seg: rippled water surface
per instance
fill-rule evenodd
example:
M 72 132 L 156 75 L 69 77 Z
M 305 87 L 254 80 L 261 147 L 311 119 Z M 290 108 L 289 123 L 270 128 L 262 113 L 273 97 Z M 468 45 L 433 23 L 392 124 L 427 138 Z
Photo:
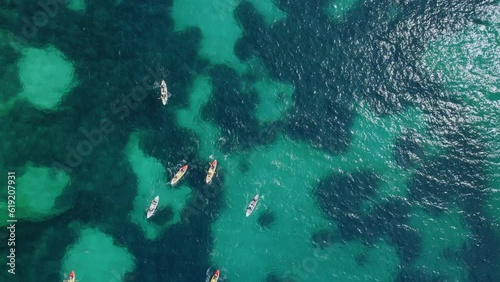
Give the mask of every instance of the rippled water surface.
M 6 272 L 10 268 L 4 262 L 0 281 L 62 281 L 73 269 L 79 281 L 208 281 L 216 269 L 222 271 L 220 281 L 500 281 L 500 70 L 500 6 L 494 1 L 403 1 L 323 0 L 309 1 L 265 0 L 142 0 L 71 1 L 67 3 L 0 1 L 0 136 L 2 173 L 16 171 L 16 276 Z M 158 85 L 164 78 L 171 94 L 167 106 L 160 105 Z M 210 186 L 203 181 L 209 162 L 218 160 L 218 171 Z M 184 163 L 190 166 L 185 176 L 176 186 L 170 185 L 170 179 Z M 145 218 L 146 209 L 157 194 L 160 198 L 158 212 L 150 219 Z M 246 218 L 245 208 L 257 193 L 260 199 L 254 212 Z M 0 200 L 0 213 L 7 219 L 7 189 Z M 2 256 L 8 256 L 7 237 L 0 235 Z

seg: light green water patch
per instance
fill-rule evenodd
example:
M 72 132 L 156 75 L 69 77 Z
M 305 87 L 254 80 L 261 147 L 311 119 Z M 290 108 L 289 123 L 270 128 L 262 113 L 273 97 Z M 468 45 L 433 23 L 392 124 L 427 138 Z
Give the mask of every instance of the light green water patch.
M 294 267 L 302 266 L 305 258 L 316 261 L 319 269 L 306 273 L 315 281 L 327 281 L 332 277 L 345 277 L 343 268 L 332 265 L 329 260 L 324 259 L 329 249 L 319 250 L 313 247 L 310 239 L 314 233 L 321 230 L 329 230 L 335 232 L 336 226 L 322 215 L 312 191 L 323 177 L 327 177 L 330 173 L 356 170 L 359 166 L 343 156 L 333 157 L 322 151 L 314 149 L 307 145 L 279 136 L 274 144 L 256 148 L 251 151 L 226 156 L 219 160 L 220 165 L 225 167 L 223 199 L 226 206 L 212 226 L 214 244 L 211 256 L 214 267 L 230 270 L 225 274 L 230 280 L 263 281 L 269 273 L 292 276 Z M 191 91 L 188 108 L 176 112 L 179 125 L 194 131 L 200 138 L 201 157 L 205 158 L 213 154 L 222 154 L 217 148 L 218 128 L 201 118 L 201 108 L 209 101 L 212 88 L 207 77 L 197 77 Z M 365 246 L 359 248 L 359 254 L 366 263 L 359 265 L 356 273 L 361 273 L 359 277 L 368 277 L 369 272 L 377 273 L 376 277 L 388 279 L 398 264 L 397 256 L 390 246 L 377 244 L 373 249 L 367 250 Z M 355 269 L 357 261 L 352 255 L 352 248 L 349 244 L 336 246 L 345 252 L 334 256 L 351 260 L 350 269 Z M 256 193 L 261 195 L 257 208 L 249 218 L 245 217 L 245 208 Z M 274 220 L 264 227 L 259 224 L 259 217 L 266 212 L 271 212 L 274 216 Z M 344 264 L 343 260 L 338 260 L 339 266 Z M 360 120 L 366 117 L 359 115 Z
M 15 195 L 11 199 L 15 201 L 15 219 L 30 219 L 28 220 L 41 219 L 56 215 L 64 211 L 55 206 L 55 201 L 62 193 L 64 189 L 68 184 L 70 180 L 69 175 L 62 171 L 56 171 L 50 168 L 44 167 L 38 167 L 28 164 L 23 175 L 16 175 L 15 181 L 11 186 L 15 189 L 10 189 L 15 191 Z M 8 201 L 7 197 L 0 202 L 0 207 L 3 214 L 7 212 Z M 1 222 L 2 227 L 6 222 Z M 8 218 L 6 214 L 4 218 Z
M 234 11 L 240 1 L 228 0 L 215 0 L 211 2 L 213 4 L 202 5 L 196 0 L 174 0 L 171 13 L 175 23 L 175 30 L 180 31 L 193 26 L 199 28 L 203 34 L 200 55 L 205 57 L 214 64 L 227 64 L 241 72 L 245 70 L 245 65 L 237 58 L 234 52 L 234 48 L 237 41 L 242 36 L 242 30 L 234 17 Z
M 472 234 L 462 223 L 460 214 L 458 210 L 450 210 L 445 214 L 439 217 L 433 217 L 421 210 L 417 210 L 411 214 L 410 222 L 410 226 L 415 229 L 422 235 L 423 243 L 421 255 L 415 262 L 414 265 L 424 271 L 446 277 L 446 281 L 467 281 L 467 273 L 464 262 L 458 258 L 463 256 L 453 253 L 462 250 L 465 245 Z
M 54 47 L 50 47 L 42 49 L 32 48 L 27 48 L 22 51 L 22 56 L 18 63 L 19 73 L 19 77 L 23 87 L 22 91 L 18 95 L 19 98 L 27 99 L 30 102 L 39 107 L 48 109 L 53 108 L 59 103 L 63 96 L 69 92 L 75 85 L 75 76 L 73 64 L 65 58 L 64 54 Z
M 281 136 L 271 145 L 258 147 L 251 151 L 226 156 L 219 160 L 220 165 L 225 167 L 223 199 L 225 205 L 216 221 L 211 226 L 214 242 L 211 258 L 214 266 L 228 270 L 227 277 L 232 280 L 263 281 L 268 274 L 291 275 L 294 267 L 302 264 L 305 257 L 318 261 L 318 271 L 308 272 L 313 281 L 328 281 L 332 277 L 343 277 L 343 268 L 335 267 L 327 260 L 320 262 L 327 250 L 319 251 L 312 246 L 311 238 L 314 233 L 321 230 L 330 230 L 335 232 L 336 226 L 330 221 L 324 218 L 312 192 L 321 179 L 335 172 L 348 172 L 356 170 L 360 167 L 375 168 L 383 161 L 370 162 L 372 155 L 380 152 L 364 152 L 361 147 L 370 145 L 376 137 L 363 135 L 367 131 L 375 135 L 380 134 L 384 126 L 387 131 L 400 130 L 411 123 L 411 128 L 420 125 L 416 118 L 422 116 L 418 110 L 410 110 L 400 115 L 379 119 L 367 113 L 361 113 L 353 129 L 354 135 L 360 138 L 355 145 L 361 148 L 341 156 L 333 157 L 324 152 Z M 203 159 L 212 154 L 222 154 L 217 147 L 218 128 L 201 118 L 201 108 L 209 101 L 212 88 L 208 78 L 198 76 L 191 91 L 188 109 L 177 110 L 178 124 L 199 134 Z M 357 273 L 367 273 L 373 271 L 385 279 L 393 274 L 393 269 L 398 263 L 396 254 L 390 247 L 378 245 L 367 255 L 361 255 L 371 261 L 370 257 L 382 257 L 378 266 L 376 261 L 360 265 Z M 389 160 L 392 156 L 390 145 L 397 133 L 386 133 L 386 139 L 378 142 L 383 146 L 383 153 Z M 245 217 L 245 209 L 252 198 L 258 192 L 261 196 L 257 208 L 249 218 Z M 274 220 L 264 227 L 259 224 L 259 217 L 266 212 L 273 212 Z M 343 254 L 352 261 L 351 246 L 346 246 Z M 358 163 L 353 163 L 353 156 L 357 157 Z M 398 179 L 395 171 L 393 178 Z
M 138 131 L 130 136 L 125 152 L 127 157 L 138 180 L 137 189 L 137 194 L 134 201 L 134 208 L 130 215 L 132 222 L 139 225 L 145 234 L 145 237 L 152 240 L 161 234 L 165 229 L 181 220 L 181 212 L 191 193 L 191 189 L 186 186 L 177 186 L 174 190 L 169 184 L 170 180 L 165 173 L 165 169 L 158 160 L 145 154 L 139 146 L 139 142 L 142 135 Z M 156 196 L 160 196 L 156 214 L 162 209 L 168 207 L 172 209 L 173 213 L 173 218 L 163 224 L 154 224 L 151 219 L 146 219 L 146 212 L 151 202 Z
M 76 281 L 91 281 L 95 282 L 124 281 L 125 273 L 133 271 L 135 264 L 134 257 L 130 254 L 126 248 L 115 245 L 113 238 L 97 229 L 93 228 L 87 228 L 81 230 L 77 243 L 69 247 L 63 259 L 62 268 L 60 271 L 61 281 L 68 278 L 67 277 L 72 270 L 75 271 Z
M 426 134 L 426 115 L 416 108 L 409 108 L 400 114 L 388 116 L 382 118 L 378 117 L 371 111 L 362 107 L 357 108 L 358 115 L 352 127 L 353 137 L 352 143 L 349 150 L 346 154 L 336 157 L 335 162 L 341 164 L 339 169 L 343 171 L 353 171 L 361 167 L 375 171 L 381 177 L 381 181 L 380 185 L 377 189 L 377 194 L 376 198 L 382 199 L 394 196 L 407 197 L 407 188 L 406 183 L 408 179 L 413 171 L 409 170 L 403 169 L 397 165 L 394 155 L 394 146 L 395 138 L 408 130 L 412 130 L 424 136 L 423 140 L 424 144 L 424 149 L 427 155 L 436 153 L 437 151 L 435 144 L 431 137 Z
M 294 89 L 293 85 L 280 83 L 269 79 L 265 79 L 255 83 L 254 86 L 259 96 L 259 102 L 256 111 L 256 116 L 260 123 L 273 122 L 279 120 L 288 109 L 293 106 L 293 97 Z
M 271 269 L 285 274 L 296 262 L 313 255 L 311 237 L 314 231 L 323 229 L 334 230 L 335 226 L 323 217 L 311 192 L 313 187 L 333 169 L 331 157 L 319 151 L 311 150 L 309 146 L 280 137 L 277 142 L 270 147 L 261 148 L 241 155 L 230 157 L 224 160 L 224 166 L 232 169 L 225 174 L 224 201 L 227 206 L 212 227 L 214 238 L 214 251 L 211 258 L 217 267 L 231 269 L 228 278 L 232 280 L 263 281 Z M 269 230 L 260 228 L 256 220 L 264 210 L 271 210 L 276 216 Z M 252 198 L 258 192 L 261 196 L 257 208 L 249 218 L 245 217 L 245 209 Z M 240 170 L 243 161 L 249 164 L 247 169 Z
M 392 4 L 390 7 L 390 9 L 387 14 L 389 20 L 391 21 L 395 19 L 396 19 L 400 12 L 400 8 L 399 4 Z
M 360 0 L 332 0 L 330 4 L 327 9 L 328 14 L 335 20 L 342 20 L 344 16 L 349 10 L 353 9 Z
M 319 266 L 320 271 L 328 270 L 324 276 L 312 275 L 314 279 L 303 281 L 332 281 L 333 278 L 336 281 L 393 281 L 399 264 L 399 260 L 395 248 L 383 241 L 378 242 L 372 246 L 369 247 L 358 241 L 352 241 L 352 242 L 336 244 L 333 247 L 325 250 L 332 256 Z
M 82 12 L 86 11 L 86 4 L 85 0 L 69 0 L 67 5 L 70 10 Z
M 264 17 L 267 25 L 270 26 L 275 23 L 286 18 L 286 14 L 276 6 L 275 1 L 271 0 L 264 0 L 266 1 L 258 0 L 249 0 L 254 6 L 259 13 Z M 217 0 L 220 1 L 225 1 L 223 0 Z
M 358 242 L 342 244 L 336 243 L 332 247 L 321 250 L 313 248 L 310 237 L 318 230 L 336 230 L 336 226 L 322 216 L 312 191 L 321 179 L 338 169 L 338 165 L 332 157 L 321 151 L 314 150 L 308 145 L 299 143 L 280 136 L 273 145 L 223 160 L 226 167 L 235 168 L 225 175 L 224 200 L 227 206 L 212 227 L 214 238 L 214 250 L 211 256 L 215 266 L 230 270 L 226 275 L 230 280 L 264 281 L 269 273 L 275 273 L 279 276 L 300 277 L 299 281 L 329 281 L 334 277 L 341 281 L 373 281 L 375 277 L 387 282 L 394 275 L 399 262 L 395 250 L 384 242 L 369 248 Z M 273 211 L 276 220 L 265 229 L 258 225 L 258 218 L 264 211 Z M 261 195 L 255 211 L 249 217 L 245 217 L 245 208 L 256 193 Z M 248 168 L 242 171 L 238 169 L 243 161 L 248 163 Z
M 200 145 L 199 154 L 203 159 L 207 159 L 215 154 L 219 138 L 220 138 L 219 129 L 213 124 L 202 119 L 201 116 L 201 112 L 204 105 L 208 103 L 212 95 L 212 86 L 208 77 L 197 77 L 190 92 L 189 101 L 189 108 L 181 109 L 176 112 L 178 125 L 194 131 L 199 138 L 198 141 Z

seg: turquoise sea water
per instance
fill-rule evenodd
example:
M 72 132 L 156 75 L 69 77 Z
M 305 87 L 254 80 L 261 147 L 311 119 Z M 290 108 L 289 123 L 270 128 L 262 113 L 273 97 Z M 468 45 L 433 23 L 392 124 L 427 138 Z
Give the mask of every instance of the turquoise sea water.
M 400 1 L 326 0 L 307 1 L 211 0 L 88 0 L 24 2 L 0 1 L 0 170 L 7 183 L 7 172 L 16 173 L 16 275 L 8 273 L 8 184 L 0 192 L 0 251 L 3 258 L 0 281 L 63 281 L 73 269 L 79 281 L 207 281 L 217 268 L 221 273 L 220 281 L 500 281 L 500 37 L 500 7 L 496 1 Z M 209 161 L 218 159 L 217 175 L 209 186 L 203 182 Z M 160 80 L 165 79 L 171 96 L 166 107 L 158 101 Z M 190 168 L 178 185 L 170 186 L 170 179 L 184 163 Z M 160 198 L 158 211 L 150 220 L 145 217 L 147 206 L 157 194 Z M 257 193 L 261 197 L 253 214 L 246 218 L 245 208 Z

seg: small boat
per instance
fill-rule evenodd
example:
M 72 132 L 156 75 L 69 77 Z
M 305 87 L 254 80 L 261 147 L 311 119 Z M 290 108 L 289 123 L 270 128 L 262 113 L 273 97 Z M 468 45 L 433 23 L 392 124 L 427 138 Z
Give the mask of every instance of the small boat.
M 76 281 L 75 272 L 73 271 L 71 271 L 70 276 L 69 274 L 68 280 L 64 280 L 64 282 L 74 282 Z
M 167 86 L 164 80 L 162 80 L 161 85 L 161 96 L 159 97 L 162 101 L 163 105 L 166 105 L 168 100 L 168 93 Z
M 259 194 L 257 194 L 252 200 L 248 206 L 246 210 L 246 216 L 248 217 L 253 211 L 254 210 L 259 198 Z
M 187 170 L 188 169 L 188 165 L 184 165 L 174 176 L 171 181 L 171 185 L 173 185 L 175 184 L 183 177 Z
M 210 281 L 211 282 L 217 282 L 219 278 L 219 270 L 216 270 L 213 276 Z
M 158 205 L 159 199 L 159 195 L 158 197 L 157 195 L 151 203 L 149 208 L 147 212 L 147 218 L 150 218 L 154 213 Z
M 217 166 L 217 160 L 215 160 L 211 162 L 206 177 L 206 183 L 209 184 L 212 182 L 212 179 L 215 174 L 215 173 Z

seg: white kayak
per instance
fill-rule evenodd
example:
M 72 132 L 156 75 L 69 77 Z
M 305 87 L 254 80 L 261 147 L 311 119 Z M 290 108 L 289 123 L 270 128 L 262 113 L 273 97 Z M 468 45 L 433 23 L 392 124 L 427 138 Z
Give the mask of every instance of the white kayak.
M 168 93 L 167 86 L 164 80 L 162 80 L 161 85 L 161 94 L 160 98 L 162 101 L 163 105 L 166 105 L 168 100 Z
M 171 185 L 174 185 L 183 177 L 186 172 L 188 168 L 188 165 L 184 165 L 174 176 L 171 181 Z
M 248 206 L 246 210 L 246 215 L 247 217 L 253 212 L 255 208 L 259 198 L 259 194 L 257 194 L 252 200 Z
M 154 213 L 158 205 L 159 199 L 159 195 L 158 197 L 157 195 L 151 203 L 149 208 L 147 212 L 147 218 L 150 218 Z
M 206 183 L 209 184 L 212 182 L 212 179 L 215 174 L 215 173 L 217 166 L 217 160 L 214 160 L 214 161 L 210 163 L 210 166 L 207 172 L 206 179 Z

